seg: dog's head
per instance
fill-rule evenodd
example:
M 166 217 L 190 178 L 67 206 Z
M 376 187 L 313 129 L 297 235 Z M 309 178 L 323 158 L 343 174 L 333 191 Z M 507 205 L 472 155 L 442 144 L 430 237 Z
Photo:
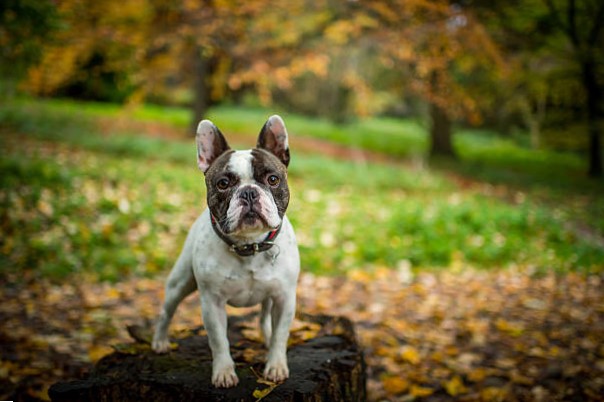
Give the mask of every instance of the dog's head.
M 208 206 L 221 231 L 227 235 L 242 237 L 256 236 L 279 227 L 281 223 L 289 202 L 289 190 L 287 180 L 287 168 L 290 158 L 286 127 L 281 117 L 274 115 L 269 118 L 260 131 L 256 148 L 244 151 L 231 150 L 226 140 L 218 128 L 210 120 L 204 120 L 199 123 L 196 138 L 198 167 L 204 172 L 207 189 L 207 200 Z

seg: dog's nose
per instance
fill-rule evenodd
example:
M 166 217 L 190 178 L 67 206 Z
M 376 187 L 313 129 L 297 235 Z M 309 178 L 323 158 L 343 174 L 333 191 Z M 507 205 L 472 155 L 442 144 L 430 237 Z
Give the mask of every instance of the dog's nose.
M 257 190 L 257 189 L 250 187 L 242 190 L 240 194 L 240 198 L 246 201 L 247 201 L 247 203 L 251 205 L 252 204 L 259 198 L 259 194 Z

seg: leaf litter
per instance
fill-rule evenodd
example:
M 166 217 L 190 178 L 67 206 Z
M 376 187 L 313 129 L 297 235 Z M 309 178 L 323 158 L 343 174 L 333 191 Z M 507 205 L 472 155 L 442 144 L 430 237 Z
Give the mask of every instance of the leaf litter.
M 604 294 L 601 277 L 575 274 L 535 276 L 513 271 L 424 272 L 402 282 L 398 271 L 382 269 L 372 273 L 351 272 L 347 277 L 325 277 L 302 273 L 298 288 L 298 310 L 303 313 L 343 315 L 353 319 L 367 360 L 369 400 L 377 401 L 445 401 L 604 400 Z M 49 386 L 56 381 L 84 377 L 101 357 L 116 350 L 126 353 L 137 353 L 122 345 L 130 341 L 127 326 L 135 324 L 150 328 L 163 296 L 163 279 L 129 278 L 115 285 L 75 277 L 69 282 L 57 285 L 26 272 L 19 277 L 13 274 L 4 278 L 4 290 L 0 296 L 0 342 L 0 399 L 46 400 Z M 192 294 L 179 308 L 171 328 L 173 337 L 184 336 L 201 323 L 198 298 Z M 318 327 L 298 319 L 292 328 L 292 342 L 302 342 L 317 335 Z M 258 351 L 243 352 L 245 360 L 258 361 L 264 355 Z M 250 309 L 230 309 L 229 314 L 247 314 Z M 258 330 L 250 327 L 248 337 L 258 337 Z M 265 391 L 259 390 L 256 397 L 263 397 Z

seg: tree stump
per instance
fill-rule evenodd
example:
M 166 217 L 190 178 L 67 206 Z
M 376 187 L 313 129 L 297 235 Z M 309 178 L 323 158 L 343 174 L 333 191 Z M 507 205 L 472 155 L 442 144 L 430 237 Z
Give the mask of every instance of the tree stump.
M 49 390 L 51 401 L 168 401 L 172 400 L 223 401 L 364 401 L 366 397 L 366 377 L 363 353 L 356 340 L 353 325 L 348 319 L 341 317 L 302 315 L 292 329 L 291 340 L 288 355 L 290 378 L 281 384 L 269 383 L 262 378 L 266 349 L 255 334 L 258 327 L 257 314 L 229 318 L 229 339 L 231 343 L 231 350 L 240 382 L 235 388 L 217 389 L 211 385 L 212 360 L 207 337 L 202 326 L 174 340 L 176 346 L 166 355 L 158 355 L 151 351 L 148 341 L 151 337 L 143 335 L 141 327 L 129 327 L 129 332 L 136 342 L 124 345 L 116 345 L 116 352 L 101 359 L 86 380 L 55 383 Z

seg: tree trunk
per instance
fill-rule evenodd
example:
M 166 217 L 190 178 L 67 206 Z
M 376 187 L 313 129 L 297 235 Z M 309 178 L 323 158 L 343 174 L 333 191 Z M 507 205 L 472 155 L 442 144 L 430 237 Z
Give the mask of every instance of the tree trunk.
M 207 337 L 201 327 L 184 338 L 173 340 L 179 347 L 164 355 L 157 355 L 150 350 L 148 343 L 150 336 L 141 335 L 141 328 L 129 328 L 129 332 L 138 342 L 116 348 L 117 352 L 105 357 L 99 361 L 88 379 L 54 384 L 48 392 L 52 401 L 156 401 L 258 401 L 261 394 L 263 402 L 290 401 L 304 402 L 341 401 L 361 402 L 366 400 L 366 381 L 365 364 L 362 351 L 356 341 L 353 325 L 348 319 L 337 317 L 304 315 L 301 319 L 318 332 L 310 339 L 302 341 L 305 337 L 298 338 L 299 343 L 289 348 L 288 355 L 290 378 L 281 384 L 271 384 L 261 379 L 266 351 L 261 343 L 242 336 L 257 319 L 257 313 L 243 317 L 235 317 L 229 320 L 229 338 L 233 357 L 236 363 L 236 371 L 240 381 L 236 387 L 225 389 L 214 388 L 211 384 L 212 359 Z M 295 331 L 291 339 L 296 340 Z
M 193 89 L 194 97 L 192 107 L 192 116 L 190 133 L 195 134 L 199 121 L 204 119 L 211 104 L 211 83 L 210 79 L 213 72 L 213 59 L 203 55 L 203 51 L 200 46 L 195 45 L 192 54 L 192 62 L 194 78 L 193 83 Z
M 434 103 L 430 103 L 430 110 L 431 124 L 430 131 L 431 143 L 430 156 L 443 156 L 455 159 L 456 155 L 452 146 L 451 123 L 450 119 L 445 109 Z
M 603 171 L 601 149 L 601 126 L 600 128 L 601 112 L 602 92 L 597 81 L 595 69 L 595 62 L 588 60 L 583 63 L 583 83 L 587 96 L 587 113 L 589 137 L 589 168 L 588 173 L 590 177 L 602 177 Z

